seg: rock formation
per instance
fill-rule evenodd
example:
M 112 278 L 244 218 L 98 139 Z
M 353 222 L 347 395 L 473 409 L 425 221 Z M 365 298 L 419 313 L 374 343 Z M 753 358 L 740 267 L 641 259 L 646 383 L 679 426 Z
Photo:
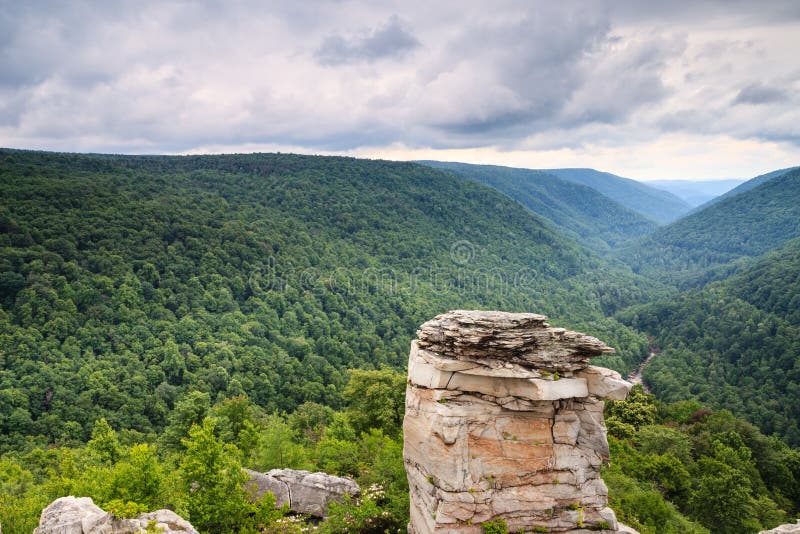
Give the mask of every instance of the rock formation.
M 800 519 L 798 519 L 796 523 L 791 524 L 787 524 L 781 525 L 773 529 L 762 531 L 758 534 L 800 534 Z
M 145 513 L 134 519 L 126 519 L 116 518 L 99 507 L 88 497 L 77 498 L 73 496 L 58 498 L 42 511 L 38 528 L 34 529 L 34 534 L 140 534 L 146 531 L 149 525 L 153 525 L 164 534 L 199 534 L 192 525 L 170 510 L 159 510 L 155 512 Z
M 276 498 L 276 506 L 280 507 L 287 503 L 293 512 L 312 515 L 318 517 L 326 517 L 329 504 L 332 500 L 341 502 L 346 496 L 356 497 L 360 492 L 358 484 L 350 478 L 334 476 L 319 472 L 313 473 L 307 471 L 287 469 L 274 469 L 266 473 L 261 473 L 250 470 L 245 470 L 250 477 L 248 488 L 255 499 L 259 498 L 267 492 L 272 492 Z
M 600 468 L 609 455 L 603 416 L 604 399 L 624 399 L 632 385 L 613 371 L 588 365 L 591 357 L 614 351 L 594 337 L 550 326 L 543 315 L 472 311 L 451 311 L 422 324 L 411 347 L 404 425 L 404 459 L 411 491 L 411 534 L 480 533 L 482 522 L 504 519 L 510 532 L 587 532 L 591 530 L 620 531 L 614 512 L 607 505 L 607 489 L 600 477 Z

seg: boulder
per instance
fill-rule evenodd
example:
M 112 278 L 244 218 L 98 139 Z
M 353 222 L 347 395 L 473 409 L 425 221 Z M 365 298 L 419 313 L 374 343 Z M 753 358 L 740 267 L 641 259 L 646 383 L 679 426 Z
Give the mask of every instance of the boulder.
M 257 499 L 269 490 L 276 496 L 276 506 L 280 507 L 287 504 L 293 512 L 311 515 L 317 517 L 327 517 L 328 506 L 331 501 L 341 502 L 347 497 L 354 497 L 360 494 L 360 488 L 356 482 L 350 478 L 334 476 L 319 472 L 313 473 L 308 471 L 288 469 L 274 469 L 266 473 L 261 473 L 250 470 L 246 470 L 250 478 L 248 486 L 252 496 Z
M 34 534 L 140 534 L 146 530 L 149 524 L 155 523 L 156 527 L 164 534 L 198 534 L 191 524 L 170 510 L 163 510 L 142 514 L 138 518 L 128 519 L 116 518 L 95 505 L 91 498 L 85 497 L 77 498 L 73 496 L 67 496 L 56 500 L 43 510 L 40 519 L 39 526 L 34 530 Z
M 765 530 L 758 533 L 761 534 L 800 534 L 800 519 L 798 519 L 796 523 L 792 524 L 787 524 L 781 525 L 775 528 L 770 530 Z
M 91 498 L 85 497 L 77 498 L 72 496 L 58 498 L 41 512 L 39 526 L 34 530 L 34 534 L 89 534 L 111 532 L 109 523 L 110 519 L 109 514 L 96 505 Z
M 632 386 L 613 371 L 589 365 L 589 358 L 614 350 L 592 336 L 550 327 L 543 315 L 456 310 L 422 324 L 410 351 L 404 427 L 404 458 L 411 494 L 411 520 L 408 532 L 420 534 L 446 533 L 481 534 L 481 524 L 492 519 L 505 519 L 510 532 L 544 529 L 562 532 L 583 532 L 609 525 L 608 532 L 622 532 L 613 511 L 607 506 L 608 490 L 600 478 L 600 469 L 609 455 L 603 416 L 604 398 L 623 399 Z

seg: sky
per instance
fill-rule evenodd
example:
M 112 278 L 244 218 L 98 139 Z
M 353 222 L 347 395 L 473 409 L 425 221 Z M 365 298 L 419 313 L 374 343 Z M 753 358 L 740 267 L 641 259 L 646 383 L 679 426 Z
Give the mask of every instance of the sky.
M 660 1 L 442 0 L 330 1 L 74 1 L 0 0 L 0 146 L 75 152 L 171 154 L 279 151 L 407 160 L 432 159 L 536 168 L 591 167 L 638 179 L 697 179 L 745 178 L 800 163 L 800 1 L 668 0 Z

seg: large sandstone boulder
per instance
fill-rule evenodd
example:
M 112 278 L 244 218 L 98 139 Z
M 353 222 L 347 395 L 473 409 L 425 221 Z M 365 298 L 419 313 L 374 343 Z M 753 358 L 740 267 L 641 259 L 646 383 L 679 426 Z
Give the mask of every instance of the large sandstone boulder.
M 199 534 L 192 525 L 170 510 L 164 510 L 143 514 L 134 519 L 126 519 L 116 518 L 99 507 L 88 497 L 77 498 L 73 496 L 58 498 L 42 511 L 38 527 L 34 530 L 34 534 L 140 534 L 146 530 L 150 524 L 154 524 L 164 534 Z
M 334 476 L 319 472 L 313 473 L 308 471 L 287 469 L 274 469 L 266 473 L 261 473 L 250 470 L 245 470 L 250 477 L 248 488 L 255 499 L 259 498 L 269 491 L 276 496 L 276 505 L 280 507 L 288 503 L 291 511 L 298 513 L 307 514 L 317 517 L 327 517 L 328 506 L 331 501 L 342 502 L 347 496 L 354 497 L 360 494 L 360 488 L 356 482 L 350 478 Z
M 422 325 L 411 347 L 404 424 L 404 458 L 411 491 L 411 533 L 482 533 L 481 524 L 492 519 L 505 519 L 510 532 L 546 529 L 551 532 L 620 531 L 614 512 L 607 505 L 607 489 L 599 473 L 609 454 L 603 417 L 604 398 L 623 399 L 632 386 L 613 371 L 588 365 L 590 358 L 613 350 L 594 337 L 549 326 L 542 315 L 457 310 L 436 317 Z

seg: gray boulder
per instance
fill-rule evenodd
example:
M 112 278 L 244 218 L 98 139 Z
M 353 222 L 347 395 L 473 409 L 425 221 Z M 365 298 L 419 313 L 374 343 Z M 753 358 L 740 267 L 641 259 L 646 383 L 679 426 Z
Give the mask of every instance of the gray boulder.
M 800 534 L 800 518 L 797 523 L 791 524 L 787 524 L 781 525 L 773 529 L 769 530 L 762 531 L 758 534 Z
M 163 510 L 142 514 L 138 518 L 128 519 L 116 518 L 93 503 L 92 499 L 87 497 L 77 498 L 73 496 L 58 498 L 42 511 L 38 528 L 34 529 L 34 534 L 140 534 L 145 531 L 150 523 L 155 522 L 156 526 L 165 534 L 199 534 L 192 525 L 170 510 Z
M 350 478 L 334 476 L 319 472 L 313 473 L 308 471 L 288 469 L 274 469 L 266 473 L 261 473 L 250 470 L 245 470 L 250 477 L 248 488 L 255 499 L 259 498 L 269 491 L 275 495 L 278 508 L 288 503 L 289 507 L 293 512 L 311 515 L 317 517 L 327 517 L 328 506 L 331 501 L 342 502 L 346 496 L 354 497 L 360 494 L 360 488 L 356 482 Z
M 58 498 L 41 512 L 39 526 L 34 530 L 34 534 L 76 534 L 101 533 L 112 532 L 108 524 L 109 514 L 94 504 L 91 498 L 85 497 L 77 498 L 73 496 Z

